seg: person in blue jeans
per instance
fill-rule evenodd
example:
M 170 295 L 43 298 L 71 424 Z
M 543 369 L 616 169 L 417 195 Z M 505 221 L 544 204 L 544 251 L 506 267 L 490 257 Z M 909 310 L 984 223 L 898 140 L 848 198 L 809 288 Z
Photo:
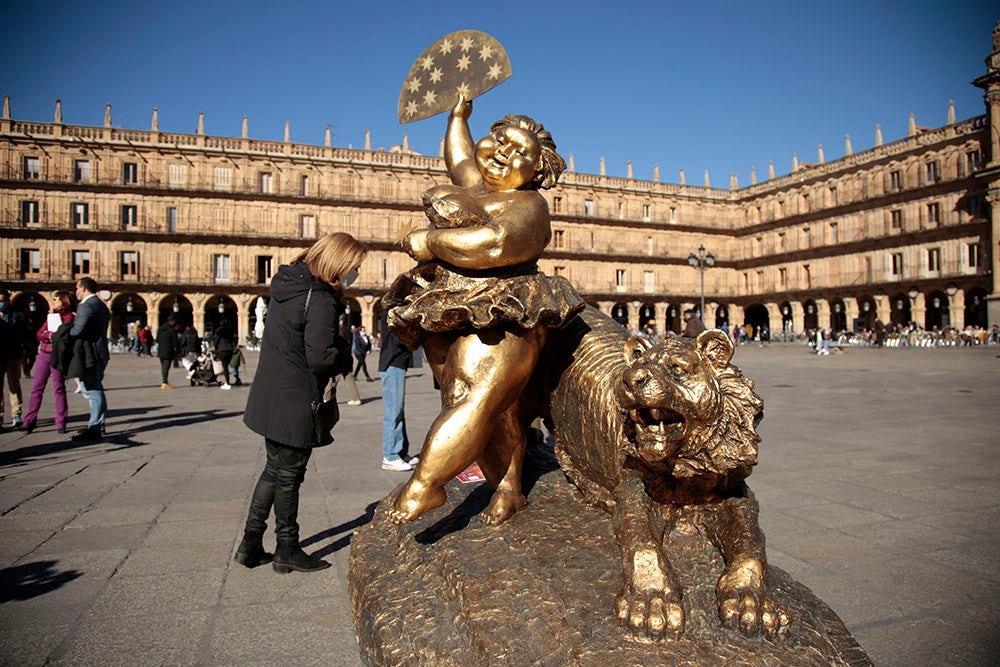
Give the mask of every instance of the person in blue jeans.
M 82 378 L 83 394 L 90 404 L 90 416 L 87 427 L 72 437 L 72 441 L 85 441 L 101 439 L 104 435 L 107 404 L 103 383 L 104 374 L 110 358 L 107 336 L 107 331 L 110 320 L 110 310 L 97 295 L 98 287 L 96 281 L 87 276 L 78 280 L 76 284 L 76 295 L 79 301 L 76 316 L 68 335 L 73 339 L 81 340 L 86 349 L 81 358 L 74 354 L 74 360 L 79 361 L 82 367 L 79 371 L 69 376 Z
M 386 317 L 384 313 L 380 323 L 381 335 L 381 348 L 379 358 L 379 373 L 382 381 L 383 399 L 383 418 L 382 469 L 393 471 L 411 471 L 418 461 L 417 457 L 409 458 L 408 453 L 409 443 L 406 430 L 405 417 L 405 384 L 406 370 L 412 365 L 412 352 L 386 327 Z

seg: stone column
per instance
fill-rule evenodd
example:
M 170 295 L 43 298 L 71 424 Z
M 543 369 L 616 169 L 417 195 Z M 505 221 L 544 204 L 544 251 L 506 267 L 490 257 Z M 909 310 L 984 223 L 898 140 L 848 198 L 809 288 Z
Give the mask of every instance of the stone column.
M 844 300 L 844 304 L 846 320 L 846 327 L 848 331 L 853 331 L 854 327 L 854 322 L 860 314 L 857 300 L 854 298 L 849 298 Z
M 768 302 L 764 304 L 767 309 L 769 318 L 769 335 L 772 342 L 778 337 L 779 339 L 783 328 L 782 314 L 778 303 L 774 302 Z
M 145 295 L 139 294 L 147 301 L 147 323 L 155 339 L 156 334 L 161 324 L 159 317 L 159 305 L 164 295 L 156 292 L 152 292 Z
M 204 337 L 205 333 L 205 318 L 204 307 L 207 299 L 207 295 L 203 293 L 196 293 L 188 297 L 192 305 L 192 319 L 194 328 L 198 333 L 199 337 Z
M 911 301 L 911 320 L 921 327 L 924 327 L 926 322 L 926 299 L 924 293 L 919 293 L 915 300 Z
M 728 306 L 730 324 L 731 328 L 735 326 L 742 326 L 745 322 L 745 311 L 743 307 L 735 304 L 732 304 Z
M 802 332 L 805 330 L 804 319 L 805 314 L 803 304 L 800 302 L 791 302 L 790 305 L 792 316 L 792 324 L 794 332 Z
M 610 317 L 612 313 L 612 309 L 614 305 L 614 302 L 608 301 L 601 301 L 597 304 L 600 311 L 604 314 Z
M 831 311 L 829 302 L 824 299 L 817 299 L 815 300 L 817 312 L 817 326 L 823 329 L 832 328 L 830 319 Z
M 964 320 L 965 310 L 964 306 L 965 302 L 965 297 L 964 290 L 960 289 L 953 296 L 949 296 L 949 320 L 951 325 L 959 330 L 964 329 L 966 323 Z
M 654 304 L 655 316 L 655 328 L 657 335 L 663 337 L 666 333 L 666 321 L 668 304 L 664 302 L 658 302 Z
M 884 294 L 878 294 L 873 296 L 873 300 L 875 309 L 875 315 L 876 319 L 881 320 L 887 327 L 891 320 L 891 312 L 892 304 L 888 296 Z

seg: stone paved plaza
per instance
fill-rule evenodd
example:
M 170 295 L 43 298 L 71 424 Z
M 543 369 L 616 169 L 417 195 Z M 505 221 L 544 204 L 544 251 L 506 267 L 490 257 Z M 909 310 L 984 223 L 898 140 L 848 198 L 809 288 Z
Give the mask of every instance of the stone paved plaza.
M 360 665 L 347 594 L 347 561 L 352 530 L 368 521 L 374 504 L 407 476 L 380 470 L 380 384 L 360 382 L 361 407 L 343 406 L 334 445 L 315 452 L 303 487 L 301 521 L 305 547 L 332 560 L 333 567 L 320 573 L 277 575 L 268 567 L 248 570 L 231 562 L 255 479 L 263 463 L 263 442 L 241 425 L 246 386 L 229 391 L 181 386 L 182 371 L 173 370 L 178 389 L 160 391 L 157 360 L 115 355 L 108 372 L 110 414 L 107 441 L 80 446 L 54 431 L 50 393 L 35 433 L 0 433 L 0 649 L 3 664 L 251 665 L 256 664 Z M 1000 550 L 997 523 L 1000 518 L 1000 348 L 850 350 L 818 358 L 796 343 L 739 347 L 734 361 L 755 380 L 766 406 L 759 466 L 749 481 L 759 499 L 771 562 L 801 580 L 837 612 L 877 665 L 990 665 L 1000 660 Z M 412 370 L 407 385 L 408 428 L 416 449 L 439 405 L 428 370 Z M 73 428 L 85 426 L 86 400 L 70 394 Z

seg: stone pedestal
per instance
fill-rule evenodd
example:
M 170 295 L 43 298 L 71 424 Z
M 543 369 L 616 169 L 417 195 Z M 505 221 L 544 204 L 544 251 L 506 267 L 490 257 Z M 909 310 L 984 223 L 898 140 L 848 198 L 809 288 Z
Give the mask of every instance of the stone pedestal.
M 432 665 L 436 667 L 492 665 L 610 666 L 615 665 L 871 665 L 870 660 L 833 611 L 790 575 L 772 565 L 768 575 L 777 601 L 786 607 L 792 619 L 787 635 L 776 641 L 747 637 L 721 626 L 716 611 L 714 586 L 723 564 L 716 550 L 698 535 L 678 539 L 693 540 L 674 563 L 684 591 L 687 626 L 682 640 L 647 643 L 635 640 L 613 619 L 612 606 L 621 581 L 620 557 L 609 514 L 583 503 L 580 495 L 547 455 L 535 453 L 534 482 L 528 495 L 530 505 L 500 527 L 482 525 L 477 516 L 489 501 L 489 488 L 484 485 L 449 484 L 447 504 L 410 524 L 398 527 L 384 518 L 385 500 L 378 506 L 374 520 L 353 535 L 350 560 L 350 595 L 363 660 L 370 666 Z

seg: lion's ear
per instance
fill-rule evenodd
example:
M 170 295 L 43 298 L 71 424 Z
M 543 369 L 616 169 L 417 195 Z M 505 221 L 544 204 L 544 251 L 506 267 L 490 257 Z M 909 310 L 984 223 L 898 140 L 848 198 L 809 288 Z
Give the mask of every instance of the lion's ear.
M 718 370 L 725 368 L 730 361 L 734 353 L 734 347 L 730 338 L 722 331 L 715 329 L 707 329 L 696 338 L 696 346 L 700 353 L 705 358 Z
M 626 341 L 624 348 L 624 361 L 628 366 L 632 366 L 636 361 L 642 357 L 644 353 L 652 347 L 652 343 L 647 338 L 640 336 L 634 336 Z

